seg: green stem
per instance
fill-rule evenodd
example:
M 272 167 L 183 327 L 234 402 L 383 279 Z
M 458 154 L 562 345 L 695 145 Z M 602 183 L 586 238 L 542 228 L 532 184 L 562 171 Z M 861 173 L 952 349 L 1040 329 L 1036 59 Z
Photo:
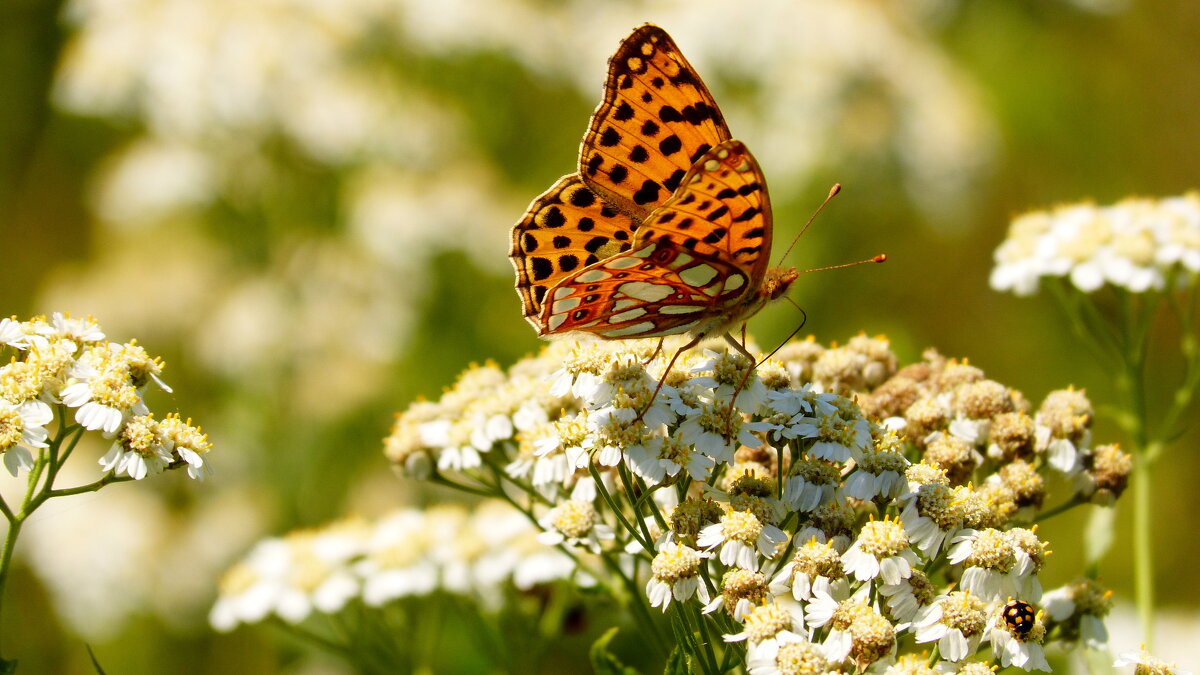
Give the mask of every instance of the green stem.
M 1061 514 L 1080 505 L 1088 503 L 1085 499 L 1075 497 L 1055 507 L 1042 512 L 1035 517 L 1034 522 L 1039 523 Z
M 11 563 L 16 541 L 24 521 L 23 516 L 9 520 L 9 527 L 4 539 L 3 548 L 0 552 L 0 614 L 1 616 L 4 598 L 4 592 L 11 568 Z
M 601 558 L 610 572 L 620 580 L 624 586 L 629 597 L 629 602 L 632 606 L 635 619 L 641 624 L 647 635 L 653 637 L 653 643 L 660 656 L 664 658 L 669 652 L 659 626 L 651 614 L 643 592 L 634 580 L 625 574 L 618 561 L 606 554 L 602 554 Z
M 1135 592 L 1139 619 L 1142 630 L 1142 641 L 1147 649 L 1152 649 L 1154 616 L 1153 539 L 1151 530 L 1152 518 L 1151 508 L 1152 484 L 1150 473 L 1150 463 L 1143 452 L 1141 466 L 1136 466 L 1133 472 L 1134 522 L 1134 558 Z
M 647 552 L 653 551 L 653 542 L 642 538 L 637 527 L 630 523 L 621 510 L 613 497 L 608 491 L 594 462 L 589 461 L 588 468 L 596 486 L 598 492 L 610 510 L 629 534 L 638 541 Z

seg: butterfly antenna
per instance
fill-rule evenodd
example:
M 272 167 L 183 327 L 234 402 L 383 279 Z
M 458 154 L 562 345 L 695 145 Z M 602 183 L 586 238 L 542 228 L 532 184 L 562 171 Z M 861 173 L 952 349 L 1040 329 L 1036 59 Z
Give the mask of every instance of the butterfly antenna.
M 788 254 L 800 238 L 807 230 L 829 202 L 840 192 L 842 187 L 840 183 L 835 183 L 830 190 L 826 198 L 810 217 L 798 235 L 794 238 L 792 242 L 781 257 L 779 265 L 782 266 L 784 260 L 786 260 Z
M 879 254 L 870 258 L 858 261 L 823 267 L 810 269 L 802 271 L 801 273 L 817 272 L 833 270 L 856 266 L 861 264 L 874 263 L 881 263 L 886 262 L 888 258 L 886 254 Z
M 782 296 L 797 309 L 802 315 L 802 321 L 777 347 L 761 359 L 761 363 L 767 361 L 784 346 L 794 338 L 804 327 L 807 321 L 807 312 L 794 301 L 789 296 Z

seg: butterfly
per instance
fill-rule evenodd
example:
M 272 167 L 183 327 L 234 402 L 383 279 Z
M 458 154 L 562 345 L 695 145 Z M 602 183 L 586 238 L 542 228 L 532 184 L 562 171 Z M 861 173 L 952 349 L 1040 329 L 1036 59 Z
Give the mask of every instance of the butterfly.
M 595 111 L 581 145 L 578 171 L 563 177 L 536 199 L 512 230 L 510 255 L 525 317 L 543 338 L 582 332 L 607 339 L 631 339 L 686 334 L 693 338 L 676 356 L 711 335 L 720 335 L 753 363 L 755 359 L 729 332 L 771 301 L 785 294 L 798 275 L 795 269 L 768 268 L 772 236 L 772 214 L 764 174 L 745 144 L 733 139 L 714 98 L 670 36 L 660 27 L 645 23 L 624 39 L 610 60 L 603 101 Z

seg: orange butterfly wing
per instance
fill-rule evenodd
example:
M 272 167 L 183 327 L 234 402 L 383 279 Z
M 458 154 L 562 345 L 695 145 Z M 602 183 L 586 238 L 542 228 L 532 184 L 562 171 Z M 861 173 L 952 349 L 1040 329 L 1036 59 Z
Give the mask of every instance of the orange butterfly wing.
M 683 333 L 708 333 L 746 318 L 765 302 L 760 294 L 771 246 L 770 202 L 761 168 L 742 142 L 731 139 L 706 152 L 691 168 L 672 197 L 652 213 L 638 229 L 631 251 L 605 259 L 559 281 L 543 305 L 539 331 L 545 334 L 581 331 L 607 338 L 653 337 Z
M 636 29 L 620 45 L 610 61 L 604 100 L 593 115 L 580 152 L 580 174 L 591 189 L 623 213 L 641 219 L 670 196 L 696 160 L 711 148 L 730 138 L 729 130 L 711 94 L 669 35 L 657 26 L 646 24 Z
M 548 291 L 580 269 L 629 249 L 638 225 L 636 221 L 618 212 L 595 195 L 575 173 L 562 178 L 546 192 L 534 199 L 525 216 L 512 228 L 510 258 L 517 275 L 516 287 L 522 300 L 524 316 L 540 333 L 544 333 L 539 317 L 542 312 L 544 298 Z

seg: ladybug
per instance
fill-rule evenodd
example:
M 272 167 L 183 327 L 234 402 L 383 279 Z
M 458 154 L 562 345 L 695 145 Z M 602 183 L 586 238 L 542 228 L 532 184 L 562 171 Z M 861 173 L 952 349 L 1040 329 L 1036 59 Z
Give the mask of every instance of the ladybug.
M 1010 600 L 1002 610 L 1002 615 L 1007 626 L 1015 635 L 1026 636 L 1034 626 L 1036 615 L 1034 608 L 1030 603 L 1019 600 Z

